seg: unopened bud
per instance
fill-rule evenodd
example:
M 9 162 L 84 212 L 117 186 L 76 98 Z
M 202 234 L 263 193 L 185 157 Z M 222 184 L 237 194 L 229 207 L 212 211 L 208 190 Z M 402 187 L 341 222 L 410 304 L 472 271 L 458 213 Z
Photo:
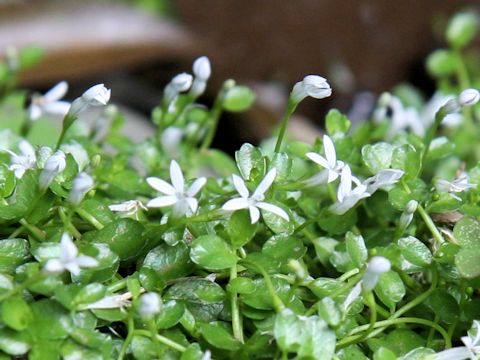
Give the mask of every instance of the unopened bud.
M 210 78 L 211 74 L 211 66 L 208 57 L 204 56 L 202 56 L 195 60 L 194 64 L 193 65 L 193 72 L 196 78 L 200 79 L 201 80 L 206 81 Z
M 66 161 L 64 151 L 58 150 L 46 160 L 43 170 L 39 178 L 39 185 L 40 189 L 44 190 L 49 186 L 57 174 L 58 174 L 64 170 L 66 166 Z
M 479 91 L 475 89 L 469 88 L 470 89 L 466 89 L 461 92 L 458 98 L 458 101 L 461 106 L 472 106 L 476 104 L 480 99 L 480 95 Z
M 69 194 L 69 202 L 74 205 L 78 205 L 83 199 L 86 193 L 93 187 L 94 183 L 92 177 L 85 173 L 81 172 L 74 179 L 72 188 Z
M 367 268 L 363 276 L 362 282 L 362 286 L 365 291 L 371 291 L 376 285 L 379 279 L 379 276 L 384 273 L 389 271 L 391 267 L 390 261 L 386 258 L 382 256 L 376 256 L 372 257 L 367 266 Z
M 108 101 L 110 100 L 111 90 L 106 88 L 103 84 L 98 84 L 93 86 L 84 92 L 81 96 L 77 98 L 73 101 L 69 111 L 68 115 L 75 117 L 80 113 L 92 106 L 103 106 L 107 105 Z
M 332 90 L 326 79 L 320 76 L 316 75 L 307 75 L 303 80 L 295 84 L 290 95 L 290 99 L 295 103 L 298 103 L 308 96 L 319 99 L 323 98 L 328 97 L 332 94 Z
M 149 292 L 144 294 L 140 297 L 140 301 L 138 310 L 141 316 L 146 318 L 150 318 L 157 314 L 161 311 L 162 305 L 162 301 L 160 297 L 157 293 L 153 292 Z

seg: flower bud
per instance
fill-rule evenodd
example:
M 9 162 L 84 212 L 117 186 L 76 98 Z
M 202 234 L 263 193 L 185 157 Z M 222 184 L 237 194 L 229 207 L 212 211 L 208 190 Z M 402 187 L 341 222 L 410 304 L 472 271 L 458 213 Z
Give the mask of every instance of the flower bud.
M 77 98 L 73 101 L 68 114 L 75 117 L 80 113 L 92 106 L 103 106 L 107 105 L 108 101 L 110 100 L 111 90 L 106 88 L 103 84 L 98 84 L 93 86 L 86 91 L 81 96 Z
M 448 41 L 453 47 L 460 48 L 466 45 L 474 39 L 478 26 L 478 22 L 477 17 L 475 14 L 468 12 L 463 12 L 455 15 L 450 21 L 447 28 L 446 35 Z
M 169 104 L 177 97 L 180 92 L 183 92 L 188 90 L 192 84 L 193 76 L 186 73 L 182 73 L 175 76 L 165 88 L 164 92 L 165 98 L 165 103 Z
M 72 188 L 69 195 L 69 202 L 74 205 L 78 205 L 83 199 L 86 193 L 93 187 L 94 183 L 92 177 L 85 173 L 81 172 L 74 179 Z
M 200 79 L 201 80 L 206 81 L 210 78 L 211 72 L 211 65 L 209 60 L 207 56 L 202 56 L 195 60 L 194 64 L 193 65 L 193 72 L 196 78 Z
M 458 98 L 458 103 L 459 101 L 460 106 L 472 106 L 476 104 L 480 99 L 480 94 L 478 90 L 470 88 L 471 89 L 466 89 L 461 92 Z
M 140 297 L 140 301 L 138 310 L 141 316 L 146 318 L 150 318 L 157 314 L 161 311 L 162 305 L 162 301 L 160 297 L 157 293 L 153 292 L 149 292 L 144 294 Z
M 363 276 L 362 283 L 363 290 L 367 291 L 371 291 L 376 285 L 379 279 L 379 276 L 384 273 L 389 271 L 391 267 L 391 263 L 387 258 L 380 256 L 372 257 L 367 266 L 367 268 Z
M 66 161 L 64 151 L 58 150 L 46 160 L 43 171 L 40 175 L 39 180 L 39 187 L 43 190 L 47 188 L 51 183 L 57 174 L 58 174 L 64 170 L 66 166 Z
M 410 200 L 407 204 L 405 208 L 405 211 L 410 214 L 412 214 L 416 211 L 418 204 L 419 203 L 415 200 Z
M 307 75 L 302 81 L 298 82 L 294 85 L 293 89 L 290 95 L 290 99 L 295 103 L 301 102 L 304 98 L 308 96 L 319 99 L 325 98 L 330 96 L 332 92 L 331 88 L 326 79 L 320 76 L 316 75 Z

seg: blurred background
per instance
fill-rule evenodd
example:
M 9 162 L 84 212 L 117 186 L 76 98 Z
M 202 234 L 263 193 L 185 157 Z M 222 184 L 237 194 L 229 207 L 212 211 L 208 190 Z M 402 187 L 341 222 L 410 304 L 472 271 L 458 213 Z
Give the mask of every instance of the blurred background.
M 257 93 L 256 105 L 245 114 L 224 116 L 214 145 L 231 152 L 246 141 L 255 142 L 271 134 L 279 120 L 288 94 L 293 84 L 308 74 L 320 74 L 328 79 L 333 89 L 333 97 L 321 101 L 307 100 L 300 106 L 292 130 L 293 136 L 309 141 L 321 132 L 323 118 L 327 108 L 336 107 L 350 115 L 355 122 L 368 118 L 379 94 L 402 82 L 408 82 L 420 88 L 428 96 L 433 92 L 434 84 L 425 71 L 424 59 L 433 49 L 444 46 L 442 34 L 449 16 L 456 11 L 480 6 L 474 1 L 452 0 L 365 0 L 347 1 L 325 0 L 263 0 L 249 1 L 227 0 L 194 0 L 54 1 L 2 0 L 0 4 L 0 56 L 5 57 L 9 51 L 34 45 L 42 59 L 38 64 L 22 73 L 19 82 L 21 87 L 43 92 L 62 79 L 70 83 L 69 100 L 75 97 L 92 84 L 103 82 L 112 90 L 112 101 L 123 108 L 133 126 L 133 135 L 140 140 L 150 131 L 149 112 L 160 101 L 163 88 L 174 74 L 191 70 L 191 65 L 198 56 L 207 55 L 212 62 L 213 74 L 202 102 L 210 104 L 224 80 L 230 78 L 252 87 Z

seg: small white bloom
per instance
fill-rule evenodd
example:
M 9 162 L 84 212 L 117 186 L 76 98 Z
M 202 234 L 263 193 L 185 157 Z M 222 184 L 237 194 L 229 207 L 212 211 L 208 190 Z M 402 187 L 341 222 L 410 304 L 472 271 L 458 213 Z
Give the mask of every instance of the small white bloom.
M 131 301 L 130 300 L 133 296 L 131 292 L 127 292 L 123 294 L 118 294 L 107 296 L 93 303 L 91 303 L 81 307 L 79 310 L 96 309 L 112 309 L 119 308 L 121 309 L 126 306 L 130 305 Z
M 64 116 L 66 115 L 70 107 L 70 103 L 65 101 L 60 101 L 60 99 L 64 97 L 68 90 L 68 86 L 67 82 L 63 81 L 56 85 L 42 96 L 43 95 L 36 95 L 32 96 L 31 104 L 28 109 L 28 117 L 31 121 L 36 120 L 42 116 L 43 113 L 48 114 Z
M 97 84 L 88 89 L 79 97 L 74 100 L 70 109 L 69 112 L 72 116 L 78 116 L 78 114 L 84 111 L 88 108 L 92 106 L 103 106 L 107 105 L 111 95 L 111 90 L 106 88 L 103 84 Z
M 191 186 L 185 192 L 185 186 L 183 174 L 178 164 L 175 160 L 172 160 L 170 166 L 170 177 L 173 184 L 170 184 L 160 178 L 154 177 L 147 178 L 148 184 L 156 190 L 166 195 L 152 199 L 147 203 L 147 207 L 162 207 L 173 206 L 172 215 L 175 217 L 186 215 L 191 211 L 191 213 L 195 213 L 198 207 L 198 200 L 194 197 L 206 183 L 206 178 L 202 177 L 195 180 Z
M 330 206 L 330 211 L 336 214 L 341 215 L 345 213 L 356 205 L 357 202 L 362 199 L 370 196 L 371 194 L 367 192 L 367 186 L 361 184 L 359 180 L 355 177 L 351 175 L 351 169 L 347 164 L 342 171 L 340 184 L 337 191 L 337 196 L 338 202 L 337 202 Z M 352 191 L 352 182 L 356 184 L 356 186 Z
M 128 201 L 118 204 L 113 204 L 108 206 L 111 211 L 118 212 L 123 212 L 127 215 L 129 216 L 131 215 L 135 215 L 135 217 L 138 221 L 138 213 L 141 209 L 146 210 L 148 209 L 139 201 L 137 200 L 128 200 Z
M 463 173 L 452 182 L 442 179 L 437 179 L 435 182 L 435 186 L 438 191 L 442 192 L 446 192 L 459 201 L 463 200 L 458 196 L 453 193 L 460 193 L 476 187 L 476 184 L 469 183 L 469 179 L 467 173 Z
M 342 305 L 343 310 L 346 311 L 355 300 L 361 295 L 362 289 L 362 282 L 360 281 L 354 286 L 345 299 Z
M 462 91 L 458 97 L 458 101 L 461 107 L 462 106 L 472 106 L 476 104 L 480 99 L 480 94 L 478 90 L 470 88 L 471 89 L 466 89 Z
M 461 339 L 465 346 L 460 347 L 456 347 L 442 351 L 436 354 L 428 356 L 426 359 L 431 360 L 462 360 L 466 359 L 473 360 L 477 360 L 480 353 L 480 321 L 474 320 L 471 328 L 468 332 L 468 336 L 462 336 Z
M 94 185 L 93 178 L 89 175 L 81 171 L 74 179 L 72 188 L 69 194 L 69 202 L 74 205 L 78 205 L 83 199 L 86 193 L 91 190 Z
M 378 189 L 387 190 L 392 186 L 398 182 L 400 178 L 404 175 L 404 171 L 396 169 L 384 169 L 379 172 L 374 176 L 370 177 L 363 181 L 363 185 L 367 186 L 367 192 L 372 194 L 378 190 Z
M 227 201 L 221 208 L 228 211 L 234 211 L 242 209 L 248 209 L 250 214 L 251 223 L 253 224 L 259 221 L 260 215 L 260 209 L 270 212 L 288 221 L 289 217 L 287 213 L 284 210 L 277 206 L 263 201 L 265 198 L 265 193 L 272 185 L 276 176 L 276 169 L 272 169 L 267 173 L 251 196 L 250 195 L 245 183 L 243 179 L 236 175 L 232 175 L 234 187 L 241 196 Z
M 60 244 L 60 254 L 59 258 L 49 259 L 44 267 L 44 271 L 51 274 L 57 274 L 67 270 L 74 275 L 78 275 L 80 272 L 80 268 L 93 267 L 98 266 L 98 261 L 90 256 L 78 256 L 78 250 L 71 238 L 66 232 L 62 236 Z
M 177 74 L 164 89 L 164 95 L 165 99 L 164 100 L 166 104 L 171 104 L 177 97 L 179 93 L 183 92 L 188 90 L 192 84 L 193 79 L 192 75 L 185 73 Z
M 317 164 L 323 167 L 327 170 L 328 174 L 326 180 L 327 184 L 328 183 L 335 181 L 340 175 L 345 165 L 343 161 L 337 161 L 336 152 L 333 141 L 331 139 L 328 135 L 323 135 L 323 145 L 324 149 L 325 157 L 322 156 L 317 153 L 311 152 L 306 153 L 306 156 Z M 324 179 L 325 177 L 324 173 L 320 172 L 322 173 L 316 175 L 312 178 L 308 180 L 309 185 L 315 184 L 319 184 L 321 180 L 320 178 Z
M 384 273 L 389 271 L 391 267 L 391 263 L 386 257 L 379 256 L 372 257 L 367 266 L 367 268 L 362 278 L 362 288 L 366 291 L 371 291 L 376 285 L 379 279 L 380 275 Z
M 11 155 L 11 164 L 8 168 L 13 171 L 16 178 L 21 179 L 26 171 L 27 170 L 35 168 L 37 161 L 35 151 L 31 144 L 25 140 L 21 140 L 18 146 L 20 151 L 20 155 L 18 155 L 9 150 L 5 150 Z
M 320 99 L 331 96 L 332 90 L 326 79 L 320 76 L 316 75 L 306 75 L 303 80 L 295 84 L 290 95 L 290 99 L 295 103 L 298 103 L 308 96 L 315 98 Z
M 157 314 L 161 311 L 162 305 L 162 301 L 160 297 L 157 293 L 153 292 L 149 292 L 142 295 L 141 296 L 138 310 L 141 316 L 148 318 L 153 316 Z
M 39 180 L 39 185 L 40 189 L 46 189 L 51 183 L 57 174 L 58 174 L 64 170 L 66 166 L 66 162 L 65 155 L 62 150 L 58 150 L 47 159 L 44 165 L 43 171 L 40 175 Z
M 209 60 L 207 56 L 202 56 L 195 60 L 195 61 L 193 65 L 193 72 L 196 78 L 200 79 L 201 80 L 206 81 L 210 78 L 211 74 L 211 65 Z

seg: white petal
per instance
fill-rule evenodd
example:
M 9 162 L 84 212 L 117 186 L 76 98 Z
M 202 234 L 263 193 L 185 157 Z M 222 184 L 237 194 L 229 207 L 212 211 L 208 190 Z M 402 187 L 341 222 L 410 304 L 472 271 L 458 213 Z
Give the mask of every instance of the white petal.
M 130 202 L 124 202 L 126 203 L 114 204 L 108 206 L 111 211 L 122 212 L 124 212 L 132 210 L 132 206 L 128 203 Z
M 187 201 L 188 205 L 193 213 L 195 213 L 198 207 L 198 200 L 196 198 L 192 197 L 188 197 L 184 199 Z
M 249 206 L 249 211 L 251 220 L 251 224 L 253 224 L 257 223 L 260 217 L 260 211 L 254 206 Z
M 178 197 L 175 195 L 169 195 L 167 196 L 163 196 L 155 198 L 149 201 L 146 205 L 148 207 L 163 207 L 170 206 L 178 202 Z
M 18 146 L 22 154 L 29 158 L 36 159 L 35 150 L 33 147 L 28 141 L 24 140 L 21 140 Z
M 65 268 L 72 274 L 75 275 L 79 275 L 80 271 L 81 271 L 80 266 L 76 263 L 78 262 L 70 262 L 65 264 Z
M 45 271 L 49 273 L 54 274 L 60 273 L 65 269 L 63 263 L 58 259 L 49 259 L 45 265 L 44 268 Z
M 343 305 L 342 305 L 344 310 L 348 310 L 348 309 L 353 302 L 360 296 L 362 288 L 361 287 L 361 282 L 358 282 L 352 289 L 344 301 Z
M 319 165 L 327 169 L 330 168 L 328 161 L 322 156 L 318 154 L 313 152 L 308 152 L 310 153 L 306 153 L 306 155 L 309 159 L 313 161 Z
M 56 101 L 64 97 L 66 94 L 68 90 L 68 84 L 66 81 L 62 81 L 57 84 L 47 92 L 43 96 L 47 103 Z
M 76 260 L 77 264 L 81 267 L 94 267 L 98 265 L 98 261 L 94 258 L 89 256 L 78 256 Z
M 58 101 L 50 103 L 49 103 L 44 106 L 43 107 L 44 112 L 47 113 L 56 115 L 63 116 L 67 114 L 70 108 L 70 103 L 63 101 Z
M 351 181 L 352 183 L 351 171 L 350 167 L 348 165 L 344 167 L 344 168 L 341 175 L 341 179 L 340 184 L 338 188 L 337 195 L 338 201 L 341 202 L 343 201 L 345 197 L 349 195 L 351 191 Z
M 323 138 L 323 144 L 325 152 L 325 156 L 328 162 L 330 168 L 334 168 L 336 164 L 336 152 L 333 141 L 332 140 L 328 135 L 324 135 Z
M 240 177 L 234 174 L 232 175 L 233 181 L 233 183 L 235 188 L 240 195 L 240 196 L 244 198 L 248 198 L 249 196 L 249 192 L 243 179 Z
M 431 360 L 457 360 L 472 359 L 471 355 L 473 355 L 470 350 L 466 347 L 456 347 L 454 348 L 448 349 L 440 352 L 431 356 Z M 474 360 L 477 357 L 473 357 Z
M 192 197 L 196 195 L 206 183 L 207 181 L 208 180 L 204 177 L 202 177 L 197 179 L 196 179 L 189 188 L 186 193 L 188 196 Z
M 71 238 L 67 233 L 63 233 L 60 244 L 60 260 L 64 262 L 65 263 L 72 260 L 73 258 L 74 260 L 78 253 L 78 250 Z
M 174 160 L 172 160 L 170 166 L 170 175 L 173 187 L 174 187 L 177 192 L 182 193 L 184 192 L 184 177 L 182 173 L 181 169 L 177 162 Z
M 337 172 L 329 169 L 328 172 L 328 176 L 327 183 L 330 183 L 336 180 L 338 177 L 339 176 Z
M 173 186 L 162 179 L 155 177 L 148 177 L 146 180 L 149 185 L 156 190 L 162 193 L 169 195 L 174 195 L 176 192 L 174 187 Z
M 228 200 L 222 207 L 223 210 L 232 211 L 243 209 L 247 209 L 249 206 L 248 200 L 244 198 L 233 198 L 235 199 Z
M 269 203 L 263 202 L 259 202 L 255 205 L 259 208 L 272 213 L 286 220 L 287 221 L 289 221 L 289 217 L 287 213 L 284 210 L 277 206 Z
M 253 199 L 263 198 L 263 197 L 265 193 L 270 187 L 273 183 L 275 179 L 276 175 L 276 169 L 274 168 L 268 172 L 264 178 L 260 183 L 254 192 L 252 196 Z
M 185 199 L 181 199 L 181 200 L 174 204 L 172 211 L 172 217 L 175 218 L 181 217 L 188 214 L 190 206 L 188 201 Z
M 32 120 L 37 120 L 42 115 L 42 111 L 40 107 L 38 105 L 32 104 L 31 104 L 28 109 L 28 117 Z

